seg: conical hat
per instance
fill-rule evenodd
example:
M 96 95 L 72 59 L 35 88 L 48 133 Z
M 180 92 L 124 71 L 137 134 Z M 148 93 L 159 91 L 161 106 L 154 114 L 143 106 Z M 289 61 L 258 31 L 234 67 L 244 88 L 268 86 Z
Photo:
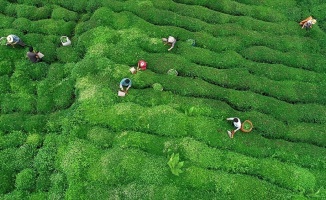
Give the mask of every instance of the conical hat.
M 317 22 L 316 19 L 312 19 L 311 22 L 313 24 L 315 24 Z
M 13 38 L 10 34 L 8 37 L 7 35 L 7 41 L 11 43 L 13 42 Z

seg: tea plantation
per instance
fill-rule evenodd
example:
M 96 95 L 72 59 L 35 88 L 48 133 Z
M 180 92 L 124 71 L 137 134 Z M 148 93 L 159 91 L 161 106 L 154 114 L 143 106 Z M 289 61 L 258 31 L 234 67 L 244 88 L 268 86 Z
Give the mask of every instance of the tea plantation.
M 0 199 L 7 200 L 82 200 L 141 199 L 147 200 L 248 199 L 260 200 L 269 199 L 326 199 L 326 2 L 321 0 L 112 0 L 0 0 L 0 38 L 14 33 L 27 44 L 45 55 L 42 62 L 32 64 L 26 56 L 29 47 L 0 45 Z M 239 117 L 242 121 L 249 119 L 255 128 L 249 133 L 238 131 L 231 140 L 226 132 L 234 128 L 228 117 Z M 125 97 L 118 97 L 119 83 L 122 78 L 131 78 L 132 86 Z M 318 21 L 310 30 L 301 29 L 298 22 L 312 15 Z M 162 38 L 172 35 L 178 40 L 171 52 L 162 42 Z M 140 59 L 147 61 L 147 70 L 131 74 L 129 69 L 136 66 Z M 70 46 L 62 46 L 60 36 L 68 36 L 72 42 Z M 167 74 L 170 69 L 176 70 L 177 74 Z

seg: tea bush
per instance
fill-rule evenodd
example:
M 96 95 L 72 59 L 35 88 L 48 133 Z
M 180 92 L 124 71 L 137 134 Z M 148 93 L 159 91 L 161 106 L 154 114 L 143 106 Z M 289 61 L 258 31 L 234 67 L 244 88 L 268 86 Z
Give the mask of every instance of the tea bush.
M 56 53 L 57 56 L 59 61 L 65 63 L 74 63 L 80 60 L 79 54 L 76 51 L 73 47 L 59 47 L 61 48 L 57 48 Z
M 52 9 L 49 7 L 40 7 L 38 8 L 34 6 L 31 6 L 22 4 L 16 6 L 17 16 L 19 18 L 26 18 L 30 20 L 35 20 L 46 19 L 50 17 Z
M 2 114 L 0 117 L 0 121 L 2 125 L 0 128 L 1 131 L 5 133 L 9 133 L 13 131 L 17 131 L 21 130 L 24 123 L 25 117 L 25 116 L 19 113 L 15 113 L 11 114 Z
M 78 13 L 58 6 L 59 7 L 55 7 L 52 12 L 51 17 L 52 19 L 59 20 L 64 20 L 68 22 L 71 21 L 77 21 L 78 19 Z
M 0 149 L 4 150 L 2 149 L 17 147 L 21 146 L 24 142 L 26 138 L 26 135 L 20 131 L 14 131 L 10 133 L 3 136 L 2 135 L 2 140 L 0 145 Z
M 94 143 L 94 145 L 104 148 L 108 148 L 111 147 L 114 140 L 114 137 L 116 134 L 107 129 L 99 127 L 94 127 L 88 131 L 87 137 L 90 141 Z
M 227 174 L 222 171 L 218 171 L 206 170 L 195 166 L 191 166 L 186 170 L 182 181 L 186 184 L 191 188 L 203 190 L 215 190 L 231 199 L 236 198 L 248 198 L 254 194 L 256 198 L 268 198 L 268 196 L 272 196 L 277 198 L 285 197 L 288 191 L 266 182 L 260 180 L 256 178 L 237 174 Z
M 47 173 L 51 172 L 55 169 L 54 165 L 55 163 L 56 149 L 52 147 L 44 147 L 40 149 L 34 159 L 34 166 L 38 173 L 42 174 L 43 173 Z
M 71 21 L 67 22 L 66 22 L 63 20 L 45 19 L 41 19 L 43 20 L 33 21 L 33 23 L 31 25 L 31 31 L 35 33 L 39 33 L 51 35 L 53 34 L 58 35 L 64 35 L 68 36 L 72 35 L 74 27 L 75 27 L 76 23 Z
M 1 22 L 0 28 L 10 28 L 11 26 L 11 25 L 15 19 L 12 17 L 10 17 L 0 14 L 0 19 L 2 23 Z
M 51 184 L 51 188 L 49 190 L 49 198 L 64 198 L 64 191 L 66 190 L 67 186 L 67 181 L 65 175 L 63 173 L 57 172 L 58 173 L 53 173 L 50 177 Z
M 263 161 L 262 159 L 256 160 L 252 158 L 229 152 L 224 152 L 217 149 L 209 149 L 201 143 L 188 139 L 184 139 L 180 145 L 182 150 L 183 156 L 187 157 L 193 162 L 197 163 L 204 168 L 222 169 L 228 171 L 237 173 L 241 173 L 258 176 L 264 180 L 277 184 L 294 191 L 295 190 L 303 188 L 307 191 L 313 189 L 315 185 L 315 177 L 310 173 L 304 169 L 294 166 L 290 166 L 274 160 L 264 159 Z M 287 174 L 292 173 L 291 179 L 284 179 L 283 175 L 285 173 Z M 296 174 L 301 174 L 299 179 L 294 178 Z M 274 167 L 270 168 L 272 162 Z
M 35 184 L 35 180 L 36 174 L 34 170 L 30 168 L 27 168 L 18 173 L 16 177 L 16 181 L 15 185 L 18 190 L 25 190 L 31 192 L 34 190 Z
M 10 80 L 8 75 L 2 75 L 4 76 L 0 76 L 0 91 L 2 95 L 3 93 L 3 95 L 9 92 L 10 92 Z
M 37 148 L 34 146 L 26 144 L 22 144 L 16 151 L 16 153 L 14 158 L 15 170 L 18 171 L 28 168 L 32 168 L 33 166 L 33 161 L 37 151 Z

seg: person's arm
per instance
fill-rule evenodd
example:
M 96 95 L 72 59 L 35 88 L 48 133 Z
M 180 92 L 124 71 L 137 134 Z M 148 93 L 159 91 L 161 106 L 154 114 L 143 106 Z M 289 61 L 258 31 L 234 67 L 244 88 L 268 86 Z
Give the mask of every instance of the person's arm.
M 234 118 L 227 118 L 227 120 L 234 120 Z
M 171 47 L 167 50 L 169 51 L 174 48 L 175 42 L 175 40 L 171 45 Z
M 128 91 L 131 86 L 130 84 L 126 89 L 126 93 Z
M 140 70 L 140 66 L 138 61 L 137 70 L 138 72 Z
M 123 91 L 123 87 L 121 83 L 120 82 L 120 86 L 119 86 L 122 91 Z
M 242 126 L 238 127 L 236 127 L 238 128 L 234 130 L 234 133 L 240 129 L 241 127 Z

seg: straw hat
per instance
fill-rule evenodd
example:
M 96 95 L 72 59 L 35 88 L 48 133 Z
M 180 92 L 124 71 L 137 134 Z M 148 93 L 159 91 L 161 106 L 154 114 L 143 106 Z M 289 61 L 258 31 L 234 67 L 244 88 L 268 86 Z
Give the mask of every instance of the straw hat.
M 311 22 L 313 24 L 315 24 L 317 22 L 316 19 L 312 19 Z
M 8 37 L 7 35 L 7 40 L 10 44 L 11 43 L 13 42 L 13 37 L 10 35 Z

